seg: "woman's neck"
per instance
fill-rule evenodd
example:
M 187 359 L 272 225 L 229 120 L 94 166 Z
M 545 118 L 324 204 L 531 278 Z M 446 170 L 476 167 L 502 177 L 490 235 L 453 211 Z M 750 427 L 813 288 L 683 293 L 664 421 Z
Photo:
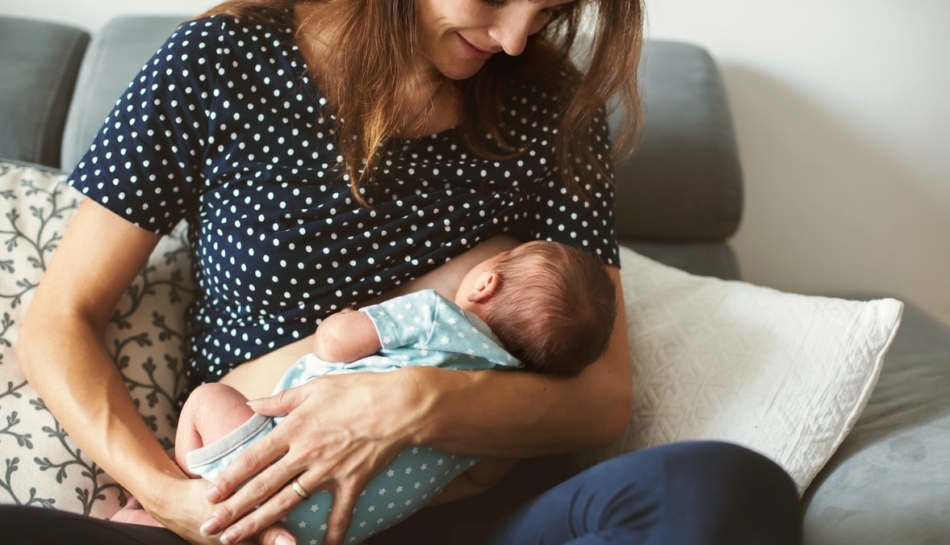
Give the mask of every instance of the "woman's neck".
M 460 97 L 456 86 L 443 75 L 426 59 L 420 55 L 414 67 L 404 76 L 397 92 L 400 111 L 405 112 L 397 136 L 403 138 L 415 138 L 443 131 L 456 126 L 461 122 Z M 332 8 L 324 4 L 307 4 L 294 5 L 294 25 L 297 30 L 298 47 L 317 86 L 325 92 L 329 88 L 327 80 L 331 75 L 327 74 L 325 68 L 332 65 L 330 57 L 334 52 L 332 44 L 336 42 L 336 29 L 333 24 Z

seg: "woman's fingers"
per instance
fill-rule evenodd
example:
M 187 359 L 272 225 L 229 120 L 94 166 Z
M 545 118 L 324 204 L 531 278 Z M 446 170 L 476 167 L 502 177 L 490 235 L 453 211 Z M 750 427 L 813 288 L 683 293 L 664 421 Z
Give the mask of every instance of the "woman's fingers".
M 259 540 L 276 540 L 281 534 L 267 529 L 303 502 L 303 496 L 323 490 L 334 495 L 334 506 L 327 520 L 329 538 L 326 545 L 340 544 L 346 534 L 357 498 L 366 484 L 400 453 L 408 438 L 406 421 L 418 411 L 415 383 L 408 379 L 398 382 L 399 371 L 383 377 L 374 372 L 323 377 L 254 404 L 253 409 L 261 414 L 290 412 L 268 434 L 242 453 L 216 479 L 207 499 L 217 502 L 210 517 L 202 529 L 207 534 L 221 534 L 229 544 L 255 536 Z M 291 486 L 296 477 L 307 494 L 298 494 Z
M 201 532 L 206 535 L 213 535 L 222 532 L 228 543 L 235 543 L 240 540 L 256 534 L 285 515 L 300 503 L 301 498 L 287 484 L 294 474 L 282 464 L 274 464 L 257 475 L 229 498 L 216 505 L 207 521 L 201 527 Z
M 285 545 L 290 543 L 294 543 L 294 537 L 285 529 L 278 525 L 274 525 L 267 528 L 258 534 L 255 542 L 260 545 Z M 278 541 L 279 538 L 284 538 L 284 541 Z
M 220 503 L 235 495 L 235 491 L 250 478 L 263 471 L 262 475 L 274 472 L 275 468 L 281 469 L 273 464 L 287 452 L 288 446 L 283 435 L 275 430 L 263 437 L 240 455 L 223 471 L 215 478 L 207 493 L 206 499 L 213 503 Z M 277 490 L 286 480 L 282 481 L 278 478 L 274 478 L 269 481 L 255 478 L 242 489 L 246 493 L 259 494 L 258 500 L 265 498 Z M 236 507 L 232 503 L 231 508 Z
M 265 416 L 282 416 L 287 415 L 305 401 L 309 396 L 309 390 L 304 388 L 290 388 L 271 396 L 248 401 L 248 405 L 258 414 Z
M 356 501 L 363 488 L 362 486 L 353 486 L 346 488 L 340 488 L 334 496 L 333 505 L 328 517 L 328 532 L 323 545 L 342 545 L 346 534 L 350 525 Z
M 215 479 L 209 489 L 207 499 L 213 503 L 222 502 L 237 491 L 239 486 L 287 453 L 289 447 L 286 435 L 272 431 L 246 450 L 221 473 Z M 248 404 L 258 415 L 275 417 L 287 415 L 309 397 L 308 392 L 300 388 L 292 388 L 278 393 L 272 396 L 248 401 Z M 251 484 L 257 487 L 258 499 L 270 493 L 286 481 L 278 478 L 271 481 L 269 487 L 255 479 Z M 292 426 L 293 418 L 287 418 L 292 422 L 288 422 L 281 428 L 286 429 Z
M 244 517 L 221 533 L 220 541 L 225 544 L 239 543 L 256 535 L 258 542 L 264 545 L 270 545 L 276 542 L 277 538 L 283 536 L 293 540 L 290 532 L 278 525 L 274 525 L 269 522 L 280 518 L 300 504 L 304 500 L 288 485 L 275 494 L 258 508 Z
M 202 525 L 202 531 L 211 535 L 228 528 L 224 534 L 230 543 L 235 543 L 234 538 L 244 538 L 254 534 L 285 515 L 300 503 L 303 498 L 294 491 L 290 483 L 300 475 L 302 483 L 309 483 L 307 490 L 311 492 L 319 487 L 330 490 L 336 480 L 332 469 L 353 452 L 353 445 L 345 433 L 326 433 L 323 442 L 316 442 L 294 448 L 290 444 L 290 438 L 302 436 L 301 419 L 290 416 L 263 438 L 246 450 L 214 480 L 219 494 L 239 484 L 244 485 L 215 506 L 206 526 Z M 305 480 L 301 474 L 309 469 L 313 477 Z

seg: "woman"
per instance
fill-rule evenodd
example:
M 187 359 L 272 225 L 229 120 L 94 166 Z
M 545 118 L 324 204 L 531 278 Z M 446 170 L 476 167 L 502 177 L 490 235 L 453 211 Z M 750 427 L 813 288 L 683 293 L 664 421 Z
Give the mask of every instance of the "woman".
M 324 0 L 229 1 L 177 31 L 130 86 L 70 180 L 88 196 L 70 226 L 22 325 L 18 349 L 26 375 L 76 442 L 169 530 L 81 519 L 37 510 L 0 510 L 0 522 L 23 539 L 53 539 L 42 534 L 53 527 L 65 542 L 180 543 L 290 542 L 278 519 L 318 488 L 335 494 L 327 544 L 339 544 L 355 500 L 367 481 L 410 444 L 495 458 L 531 458 L 610 443 L 624 429 L 631 407 L 631 380 L 623 313 L 619 313 L 607 353 L 574 380 L 555 380 L 527 374 L 455 373 L 417 367 L 391 373 L 328 377 L 265 399 L 286 368 L 307 350 L 317 321 L 338 309 L 424 286 L 451 294 L 469 266 L 522 240 L 547 237 L 598 253 L 619 285 L 604 101 L 616 94 L 637 112 L 636 72 L 643 16 L 638 0 Z M 797 542 L 797 497 L 786 475 L 759 456 L 728 445 L 700 443 L 652 449 L 603 464 L 554 487 L 567 471 L 537 463 L 518 469 L 480 503 L 492 505 L 466 518 L 482 497 L 433 507 L 380 536 L 380 542 L 445 542 L 446 534 L 435 525 L 453 518 L 488 527 L 498 543 L 624 542 Z M 259 414 L 289 416 L 211 484 L 188 479 L 152 438 L 102 344 L 103 331 L 115 303 L 158 241 L 180 218 L 188 218 L 200 296 L 189 313 L 192 356 L 187 375 L 192 383 L 220 381 L 241 390 Z M 587 4 L 597 8 L 588 71 L 579 73 L 565 60 Z M 439 500 L 448 501 L 474 492 L 456 489 Z M 539 498 L 515 498 L 509 491 L 528 496 L 554 486 Z

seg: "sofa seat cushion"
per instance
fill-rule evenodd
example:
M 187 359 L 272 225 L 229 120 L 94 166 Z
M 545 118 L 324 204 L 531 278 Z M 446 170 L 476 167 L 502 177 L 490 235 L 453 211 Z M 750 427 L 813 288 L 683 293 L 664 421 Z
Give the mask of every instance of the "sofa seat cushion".
M 805 538 L 806 545 L 874 545 L 947 543 L 950 538 L 950 519 L 947 515 L 950 504 L 950 329 L 914 305 L 905 307 L 902 325 L 889 352 L 877 386 L 864 412 L 849 436 L 816 479 L 806 495 Z

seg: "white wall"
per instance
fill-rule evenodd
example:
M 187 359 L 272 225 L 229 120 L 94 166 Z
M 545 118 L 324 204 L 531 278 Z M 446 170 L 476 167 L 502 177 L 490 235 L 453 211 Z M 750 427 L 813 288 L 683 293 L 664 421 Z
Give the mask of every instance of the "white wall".
M 746 210 L 742 226 L 734 241 L 746 280 L 782 289 L 810 293 L 886 292 L 917 303 L 950 325 L 950 34 L 945 31 L 950 18 L 950 2 L 940 0 L 800 0 L 791 3 L 756 0 L 647 0 L 650 36 L 691 41 L 709 48 L 724 73 L 735 120 L 746 181 Z
M 884 292 L 915 302 L 950 325 L 950 31 L 950 2 L 943 0 L 800 0 L 793 2 L 755 0 L 646 0 L 649 19 L 648 36 L 692 41 L 708 48 L 721 66 L 731 98 L 746 180 L 746 211 L 740 231 L 734 241 L 747 280 L 785 290 L 810 293 Z M 0 12 L 71 22 L 96 31 L 110 15 L 122 12 L 198 13 L 217 2 L 190 0 L 0 0 Z
M 743 223 L 734 241 L 746 280 L 787 290 L 811 293 L 887 292 L 918 304 L 950 325 L 950 32 L 950 3 L 945 0 L 803 0 L 784 2 L 761 0 L 647 0 L 650 36 L 691 41 L 709 48 L 724 73 L 735 120 L 746 183 L 746 205 Z

